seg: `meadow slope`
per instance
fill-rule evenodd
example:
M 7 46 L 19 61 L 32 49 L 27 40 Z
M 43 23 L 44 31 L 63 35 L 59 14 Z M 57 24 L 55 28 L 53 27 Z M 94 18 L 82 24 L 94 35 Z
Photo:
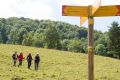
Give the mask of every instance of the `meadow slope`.
M 23 46 L 15 45 L 8 45 L 0 44 L 0 80 L 10 80 L 15 77 L 19 77 L 23 80 L 60 80 L 87 80 L 87 76 L 88 71 L 87 66 L 87 55 L 85 54 L 81 54 L 69 52 L 63 51 L 54 50 L 39 48 Z M 99 56 L 95 56 L 95 80 L 120 80 L 120 60 L 118 60 L 110 58 Z M 29 52 L 31 52 L 33 56 L 37 53 L 39 53 L 41 57 L 41 60 L 40 69 L 37 71 L 34 70 L 34 63 L 32 63 L 32 65 L 31 70 L 27 69 L 27 65 L 26 58 L 23 62 L 23 66 L 19 67 L 13 67 L 12 60 L 12 58 L 11 57 L 14 51 L 23 52 L 25 58 Z

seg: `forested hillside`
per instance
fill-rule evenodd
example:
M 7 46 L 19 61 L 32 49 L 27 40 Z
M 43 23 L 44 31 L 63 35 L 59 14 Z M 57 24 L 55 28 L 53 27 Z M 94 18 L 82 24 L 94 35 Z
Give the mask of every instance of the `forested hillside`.
M 84 27 L 80 27 L 76 25 L 72 25 L 64 22 L 59 21 L 43 20 L 33 20 L 28 18 L 20 17 L 22 18 L 11 17 L 11 18 L 4 19 L 6 18 L 0 18 L 0 43 L 9 44 L 15 44 L 19 45 L 32 46 L 46 48 L 63 50 L 67 51 L 78 52 L 86 53 L 87 51 L 87 28 Z M 94 40 L 95 44 L 94 45 L 95 53 L 101 55 L 110 56 L 112 55 L 108 52 L 109 48 L 109 37 L 107 32 L 105 33 L 100 32 L 102 31 L 96 31 L 95 29 L 94 34 Z

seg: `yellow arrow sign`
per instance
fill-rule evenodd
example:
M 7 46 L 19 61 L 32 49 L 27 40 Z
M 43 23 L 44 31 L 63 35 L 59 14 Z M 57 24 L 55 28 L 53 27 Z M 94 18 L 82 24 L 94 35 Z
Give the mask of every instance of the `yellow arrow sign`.
M 93 16 L 97 17 L 110 16 L 120 16 L 120 5 L 114 5 L 110 6 L 100 6 L 99 8 Z
M 80 25 L 81 25 L 89 18 L 86 17 L 80 17 Z
M 92 6 L 92 16 L 94 14 L 101 5 L 101 0 L 97 0 Z M 85 17 L 81 17 L 80 20 L 80 25 L 81 25 L 89 18 Z
M 68 6 L 64 5 L 62 8 L 62 15 L 65 16 L 78 16 L 87 17 L 88 15 L 88 6 Z
M 101 5 L 101 0 L 97 0 L 92 6 L 92 16 L 94 14 Z

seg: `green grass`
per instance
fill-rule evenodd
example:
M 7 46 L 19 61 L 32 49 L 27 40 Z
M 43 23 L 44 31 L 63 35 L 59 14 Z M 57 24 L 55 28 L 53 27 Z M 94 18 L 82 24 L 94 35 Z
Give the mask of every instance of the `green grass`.
M 40 48 L 30 47 L 15 45 L 8 45 L 0 44 L 0 80 L 10 80 L 15 77 L 17 76 L 21 78 L 23 79 L 21 80 L 41 80 L 39 79 L 46 80 L 87 80 L 88 73 L 88 69 L 87 67 L 88 63 L 87 55 L 85 54 L 81 54 L 68 52 L 55 50 L 46 49 Z M 99 56 L 95 56 L 95 61 L 94 59 L 95 67 L 95 80 L 120 80 L 120 60 L 118 60 L 110 58 Z M 30 51 L 32 54 L 32 56 L 35 56 L 36 53 L 39 53 L 41 57 L 40 69 L 37 71 L 34 70 L 34 63 L 32 63 L 32 65 L 31 70 L 27 69 L 27 65 L 26 58 L 23 62 L 23 65 L 20 67 L 13 67 L 12 59 L 11 57 L 14 52 L 14 51 L 23 52 L 25 58 Z

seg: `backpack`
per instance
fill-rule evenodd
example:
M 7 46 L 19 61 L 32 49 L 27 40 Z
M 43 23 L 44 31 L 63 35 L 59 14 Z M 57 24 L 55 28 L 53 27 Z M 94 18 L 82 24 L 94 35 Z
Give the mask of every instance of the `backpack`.
M 12 57 L 14 59 L 16 59 L 16 57 L 14 53 Z
M 35 56 L 35 61 L 38 62 L 40 61 L 40 57 L 39 56 Z
M 30 61 L 32 60 L 32 56 L 28 55 L 30 56 L 27 56 L 27 60 Z

